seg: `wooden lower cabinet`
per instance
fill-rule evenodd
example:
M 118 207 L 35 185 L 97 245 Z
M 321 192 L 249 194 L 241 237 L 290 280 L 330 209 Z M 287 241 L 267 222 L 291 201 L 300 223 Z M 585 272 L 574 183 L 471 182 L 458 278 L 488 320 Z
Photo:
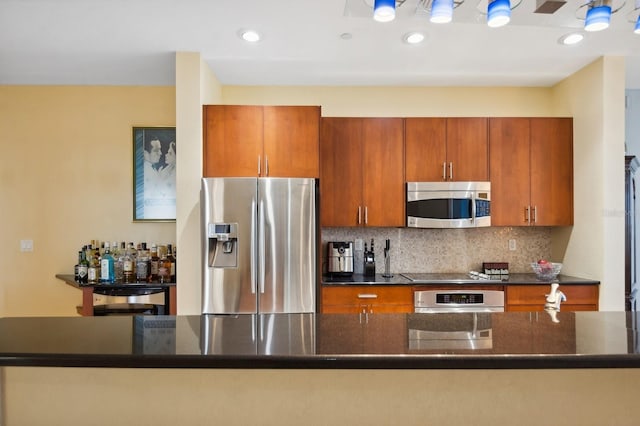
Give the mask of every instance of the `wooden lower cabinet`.
M 506 286 L 506 311 L 543 311 L 546 297 L 550 290 L 550 284 L 527 284 L 523 285 L 516 285 Z M 565 294 L 567 300 L 561 304 L 561 311 L 597 311 L 599 308 L 599 285 L 560 285 L 560 291 Z
M 344 287 L 330 286 L 324 286 L 322 289 L 322 313 L 412 313 L 414 309 L 413 302 L 413 289 L 409 286 L 353 286 L 349 285 Z

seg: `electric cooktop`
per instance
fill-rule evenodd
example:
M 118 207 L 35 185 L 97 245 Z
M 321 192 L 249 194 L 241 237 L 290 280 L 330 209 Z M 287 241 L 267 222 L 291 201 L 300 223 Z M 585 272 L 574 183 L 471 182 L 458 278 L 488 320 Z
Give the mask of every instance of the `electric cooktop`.
M 474 271 L 466 274 L 464 273 L 402 273 L 401 275 L 414 283 L 436 284 L 440 283 L 455 284 L 472 284 L 480 281 L 483 283 L 501 283 L 502 281 L 497 278 L 492 278 L 485 274 L 481 274 Z

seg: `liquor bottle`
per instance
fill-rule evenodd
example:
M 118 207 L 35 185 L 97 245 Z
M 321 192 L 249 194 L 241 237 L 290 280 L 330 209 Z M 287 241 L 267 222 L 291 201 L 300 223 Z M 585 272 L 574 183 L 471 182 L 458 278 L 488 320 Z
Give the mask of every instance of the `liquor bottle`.
M 137 256 L 137 252 L 136 247 L 133 242 L 129 242 L 129 252 L 131 257 L 135 260 L 135 259 Z
M 101 270 L 100 281 L 106 283 L 115 283 L 115 272 L 114 259 L 110 252 L 110 245 L 107 241 L 104 245 L 104 253 L 102 256 L 100 264 L 101 266 Z
M 158 278 L 158 265 L 159 259 L 157 250 L 157 246 L 154 242 L 151 247 L 150 254 L 150 282 L 156 282 Z
M 124 255 L 125 249 L 118 248 L 112 251 L 112 255 L 114 258 L 115 278 L 115 282 L 120 283 L 124 282 Z M 114 246 L 118 247 L 117 242 L 113 242 Z
M 142 243 L 141 248 L 138 252 L 136 263 L 136 282 L 148 282 L 150 278 L 150 261 L 147 248 L 146 247 L 146 243 Z
M 170 262 L 167 258 L 167 247 L 162 245 L 158 247 L 158 253 L 159 257 L 158 264 L 158 283 L 165 283 L 169 282 L 170 268 Z
M 134 267 L 134 262 L 133 258 L 129 249 L 125 249 L 125 251 L 122 256 L 123 272 L 123 282 L 127 283 L 131 283 L 135 282 Z
M 78 268 L 78 282 L 81 283 L 87 283 L 88 281 L 88 271 L 89 263 L 86 258 L 85 250 L 80 251 L 80 256 L 81 256 Z
M 88 283 L 95 283 L 99 282 L 100 276 L 100 267 L 99 263 L 97 259 L 96 252 L 93 248 L 93 243 L 88 245 L 86 253 L 86 256 L 89 263 L 88 268 Z
M 176 259 L 173 253 L 172 245 L 168 243 L 167 248 L 167 258 L 170 262 L 169 281 L 175 283 L 176 281 Z
M 116 260 L 120 255 L 119 246 L 117 242 L 115 241 L 113 241 L 110 246 L 111 250 L 111 254 Z
M 80 282 L 79 279 L 79 270 L 81 259 L 81 251 L 78 251 L 78 258 L 77 262 L 74 266 L 74 281 L 76 282 Z

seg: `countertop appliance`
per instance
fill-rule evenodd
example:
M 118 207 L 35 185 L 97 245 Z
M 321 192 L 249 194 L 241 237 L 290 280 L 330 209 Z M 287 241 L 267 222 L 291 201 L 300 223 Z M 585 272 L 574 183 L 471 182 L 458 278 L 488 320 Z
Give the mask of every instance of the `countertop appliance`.
M 203 269 L 202 314 L 277 313 L 302 313 L 315 311 L 315 303 L 317 220 L 316 179 L 295 178 L 203 178 L 201 190 L 202 264 Z
M 406 203 L 407 227 L 424 228 L 461 228 L 482 227 L 491 226 L 490 206 L 491 202 L 490 189 L 490 182 L 407 182 L 407 199 Z
M 332 241 L 327 243 L 327 271 L 331 277 L 349 277 L 353 275 L 354 270 L 353 245 L 353 241 Z
M 422 290 L 414 292 L 414 313 L 458 313 L 481 312 L 504 312 L 505 301 L 504 300 L 504 291 L 500 290 L 477 290 L 473 289 L 447 290 L 442 290 L 435 289 L 431 290 Z

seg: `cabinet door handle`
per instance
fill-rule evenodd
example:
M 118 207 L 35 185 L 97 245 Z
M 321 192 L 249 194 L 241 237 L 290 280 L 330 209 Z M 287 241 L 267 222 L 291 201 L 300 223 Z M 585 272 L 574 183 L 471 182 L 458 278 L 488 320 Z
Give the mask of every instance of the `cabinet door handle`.
M 358 294 L 358 298 L 361 299 L 377 299 L 378 295 L 376 294 L 369 294 L 366 293 L 362 294 Z
M 450 162 L 449 165 L 449 176 L 450 180 L 453 180 L 452 162 Z
M 529 206 L 525 206 L 524 211 L 524 222 L 529 223 L 530 219 L 530 208 Z
M 258 156 L 258 176 L 262 175 L 261 174 L 261 156 Z
M 356 223 L 361 224 L 361 206 L 358 206 L 358 222 Z
M 535 224 L 537 221 L 537 206 L 534 206 L 533 209 L 533 223 Z
M 369 207 L 365 206 L 365 225 L 368 224 L 368 208 Z
M 443 180 L 447 181 L 446 176 L 446 162 L 447 161 L 443 162 L 443 174 L 442 172 Z
M 269 176 L 269 169 L 268 160 L 268 156 L 265 156 L 265 176 Z

